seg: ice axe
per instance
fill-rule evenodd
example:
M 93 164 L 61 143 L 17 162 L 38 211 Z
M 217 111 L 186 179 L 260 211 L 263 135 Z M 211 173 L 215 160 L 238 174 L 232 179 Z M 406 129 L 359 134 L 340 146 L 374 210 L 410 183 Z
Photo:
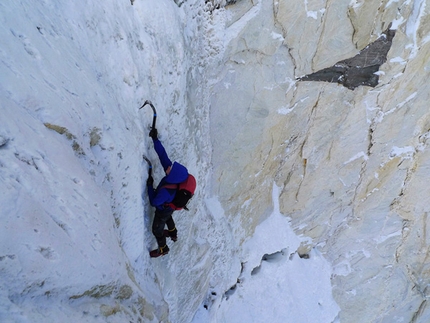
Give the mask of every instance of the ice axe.
M 149 104 L 153 111 L 153 120 L 151 130 L 155 129 L 156 125 L 156 121 L 157 115 L 156 110 L 154 106 L 150 100 L 146 100 L 143 105 L 139 108 L 139 110 L 143 108 L 144 107 Z
M 153 120 L 151 129 L 154 130 L 156 126 L 156 119 L 157 115 L 156 110 L 154 106 L 150 100 L 146 100 L 143 105 L 139 108 L 139 110 L 146 106 L 146 105 L 150 105 L 153 111 Z M 143 159 L 147 162 L 149 166 L 148 173 L 148 177 L 151 177 L 152 175 L 152 164 L 150 160 L 144 155 L 143 154 Z
M 148 177 L 152 176 L 152 164 L 150 160 L 144 155 L 142 156 L 144 160 L 148 163 L 149 166 L 148 171 Z

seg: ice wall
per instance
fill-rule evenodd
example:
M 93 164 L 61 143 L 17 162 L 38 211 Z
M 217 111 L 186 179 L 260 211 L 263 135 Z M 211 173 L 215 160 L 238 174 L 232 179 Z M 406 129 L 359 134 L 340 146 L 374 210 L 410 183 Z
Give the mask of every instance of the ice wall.
M 303 250 L 315 248 L 321 251 L 334 267 L 332 282 L 335 298 L 341 309 L 340 322 L 428 322 L 430 315 L 427 305 L 429 275 L 428 264 L 429 243 L 427 226 L 429 194 L 425 184 L 428 176 L 430 116 L 428 111 L 430 58 L 428 2 L 422 0 L 410 1 L 264 1 L 242 0 L 226 7 L 224 36 L 226 52 L 217 76 L 218 82 L 212 86 L 211 133 L 213 144 L 214 176 L 213 189 L 220 197 L 227 216 L 232 220 L 239 218 L 243 231 L 236 233 L 245 239 L 268 214 L 271 178 L 282 188 L 280 195 L 280 211 L 291 218 L 296 233 L 312 238 L 312 244 L 302 246 Z M 379 85 L 374 88 L 358 87 L 353 91 L 336 84 L 312 82 L 296 82 L 296 78 L 312 73 L 354 56 L 367 45 L 378 38 L 390 23 L 397 31 L 387 58 L 379 73 Z
M 76 1 L 68 3 L 49 1 L 4 2 L 0 6 L 0 34 L 3 44 L 0 50 L 0 95 L 2 99 L 0 126 L 0 220 L 0 322 L 158 322 L 162 321 L 189 322 L 205 296 L 213 262 L 212 253 L 205 252 L 209 249 L 208 236 L 228 242 L 229 230 L 218 227 L 209 234 L 200 228 L 209 227 L 217 220 L 208 216 L 203 196 L 210 161 L 204 69 L 210 48 L 200 33 L 205 33 L 206 12 L 201 2 L 176 3 L 171 0 L 123 2 L 114 1 L 96 2 Z M 157 128 L 171 158 L 183 162 L 199 181 L 199 188 L 191 211 L 177 218 L 180 240 L 172 249 L 168 258 L 151 261 L 148 251 L 156 247 L 151 231 L 152 210 L 147 203 L 145 188 L 147 168 L 140 155 L 146 154 L 154 161 L 156 182 L 162 175 L 148 133 L 152 118 L 151 111 L 138 109 L 146 99 L 152 100 L 159 112 Z M 220 247 L 217 252 L 221 259 L 234 257 Z

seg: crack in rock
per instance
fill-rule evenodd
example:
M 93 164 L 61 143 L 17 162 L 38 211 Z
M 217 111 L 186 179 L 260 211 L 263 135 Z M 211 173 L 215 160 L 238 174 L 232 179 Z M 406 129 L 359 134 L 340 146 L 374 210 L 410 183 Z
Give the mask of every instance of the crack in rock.
M 420 317 L 424 311 L 427 306 L 427 301 L 428 300 L 424 299 L 418 308 L 416 312 L 415 311 L 410 322 L 411 323 L 413 323 L 418 322 L 418 318 L 420 318 Z
M 378 39 L 363 49 L 354 57 L 344 60 L 338 62 L 331 67 L 323 69 L 314 73 L 306 75 L 297 79 L 299 81 L 323 81 L 327 82 L 338 83 L 352 90 L 359 86 L 367 86 L 374 87 L 378 85 L 379 79 L 378 71 L 380 66 L 386 62 L 388 52 L 391 47 L 392 41 L 397 30 L 391 30 L 391 23 L 389 26 Z

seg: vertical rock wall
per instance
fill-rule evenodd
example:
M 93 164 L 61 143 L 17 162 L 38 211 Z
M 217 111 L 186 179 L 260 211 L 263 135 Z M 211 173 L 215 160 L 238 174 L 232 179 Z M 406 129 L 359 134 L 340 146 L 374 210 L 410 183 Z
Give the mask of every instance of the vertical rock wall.
M 313 243 L 303 248 L 319 248 L 334 267 L 332 281 L 335 298 L 341 308 L 340 322 L 428 322 L 430 314 L 426 303 L 430 276 L 428 261 L 429 243 L 427 224 L 430 196 L 426 184 L 429 173 L 430 155 L 427 140 L 430 134 L 430 115 L 428 107 L 430 62 L 429 7 L 425 0 L 405 1 L 357 1 L 304 0 L 254 1 L 242 0 L 225 8 L 225 57 L 216 77 L 218 81 L 213 87 L 211 121 L 215 169 L 213 185 L 229 218 L 240 221 L 243 230 L 237 233 L 239 240 L 244 240 L 269 213 L 271 183 L 275 180 L 283 189 L 280 195 L 281 212 L 291 218 L 296 232 L 312 238 Z M 375 88 L 361 87 L 351 90 L 337 84 L 317 82 L 296 82 L 296 78 L 330 66 L 337 62 L 354 56 L 362 49 L 380 36 L 391 22 L 397 31 L 385 63 L 380 67 L 379 83 Z

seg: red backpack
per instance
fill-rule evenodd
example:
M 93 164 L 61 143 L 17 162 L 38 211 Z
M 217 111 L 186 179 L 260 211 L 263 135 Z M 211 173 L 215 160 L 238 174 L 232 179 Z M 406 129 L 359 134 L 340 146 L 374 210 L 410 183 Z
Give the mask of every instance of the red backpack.
M 193 175 L 189 174 L 187 179 L 183 182 L 178 184 L 167 184 L 162 186 L 162 188 L 171 189 L 177 190 L 174 199 L 170 202 L 164 205 L 167 206 L 175 210 L 179 210 L 183 209 L 188 210 L 187 205 L 188 201 L 193 197 L 196 187 L 196 181 Z

